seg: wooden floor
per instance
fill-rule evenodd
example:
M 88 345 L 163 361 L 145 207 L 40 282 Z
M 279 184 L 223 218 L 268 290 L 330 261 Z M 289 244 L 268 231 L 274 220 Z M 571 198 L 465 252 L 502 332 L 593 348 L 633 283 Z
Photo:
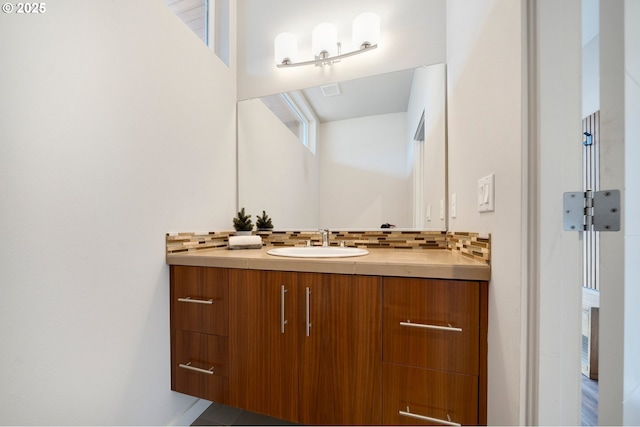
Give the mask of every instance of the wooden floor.
M 581 426 L 598 426 L 598 380 L 591 380 L 582 374 L 582 397 L 581 420 Z

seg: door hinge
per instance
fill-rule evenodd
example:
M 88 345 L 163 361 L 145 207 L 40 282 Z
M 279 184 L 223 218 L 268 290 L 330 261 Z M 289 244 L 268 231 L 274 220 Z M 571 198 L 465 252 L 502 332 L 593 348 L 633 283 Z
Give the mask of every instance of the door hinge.
M 602 190 L 604 191 L 569 192 L 563 193 L 563 229 L 566 231 L 620 231 L 620 190 Z

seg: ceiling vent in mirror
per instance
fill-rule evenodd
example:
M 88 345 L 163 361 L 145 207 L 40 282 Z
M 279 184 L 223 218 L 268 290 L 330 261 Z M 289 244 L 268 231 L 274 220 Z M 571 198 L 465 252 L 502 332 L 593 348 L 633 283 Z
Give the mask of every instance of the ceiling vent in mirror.
M 336 96 L 341 94 L 340 86 L 336 83 L 332 84 L 330 84 L 322 86 L 320 86 L 320 88 L 324 97 L 329 97 Z

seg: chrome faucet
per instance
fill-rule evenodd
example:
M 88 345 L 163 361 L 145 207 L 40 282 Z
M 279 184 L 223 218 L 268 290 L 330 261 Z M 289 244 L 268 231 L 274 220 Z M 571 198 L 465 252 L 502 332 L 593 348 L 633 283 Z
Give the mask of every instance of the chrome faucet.
M 328 236 L 329 230 L 325 229 L 319 229 L 320 234 L 321 232 L 322 238 L 322 246 L 325 247 L 329 246 L 328 240 Z

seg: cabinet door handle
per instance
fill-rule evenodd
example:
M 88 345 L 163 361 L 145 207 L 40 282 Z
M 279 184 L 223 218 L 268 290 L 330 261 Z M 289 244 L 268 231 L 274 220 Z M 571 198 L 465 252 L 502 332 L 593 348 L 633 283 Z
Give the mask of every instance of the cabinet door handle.
M 213 374 L 214 372 L 214 366 L 209 369 L 204 369 L 191 366 L 191 362 L 186 363 L 188 364 L 179 364 L 180 369 L 181 368 L 186 369 L 206 374 Z
M 413 323 L 408 320 L 405 322 L 400 321 L 400 326 L 409 327 L 425 329 L 431 329 L 449 331 L 458 332 L 462 332 L 462 328 L 454 327 L 450 325 L 446 326 L 442 326 L 434 325 L 427 324 Z
M 197 299 L 193 299 L 190 297 L 187 297 L 183 298 L 178 298 L 178 301 L 181 302 L 191 303 L 206 304 L 213 304 L 213 299 L 205 300 Z
M 284 284 L 282 285 L 281 286 L 281 333 L 284 334 L 285 332 L 285 326 L 288 322 L 285 318 L 285 295 L 288 291 L 286 289 Z
M 306 287 L 306 336 L 309 337 L 310 335 L 311 322 L 310 321 L 310 299 L 311 291 L 309 287 Z
M 440 424 L 454 426 L 459 426 L 462 424 L 452 422 L 448 414 L 447 415 L 448 420 L 446 420 L 425 416 L 410 412 L 409 407 L 407 407 L 407 411 L 403 411 L 401 410 L 398 412 L 400 416 L 404 416 L 407 417 L 435 423 Z

